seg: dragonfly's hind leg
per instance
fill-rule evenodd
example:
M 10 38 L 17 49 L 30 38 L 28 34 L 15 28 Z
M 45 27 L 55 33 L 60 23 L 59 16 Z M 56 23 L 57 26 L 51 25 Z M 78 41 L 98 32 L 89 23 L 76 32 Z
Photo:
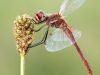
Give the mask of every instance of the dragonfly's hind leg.
M 48 34 L 49 30 L 49 27 L 48 27 L 41 41 L 37 43 L 29 45 L 29 48 L 35 47 L 42 44 L 45 44 Z

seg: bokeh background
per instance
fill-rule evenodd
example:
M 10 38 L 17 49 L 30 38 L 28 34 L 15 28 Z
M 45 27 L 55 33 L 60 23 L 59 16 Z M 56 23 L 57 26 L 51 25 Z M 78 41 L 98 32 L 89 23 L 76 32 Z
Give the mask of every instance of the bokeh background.
M 13 21 L 15 20 L 16 16 L 26 13 L 34 17 L 35 12 L 36 12 L 41 9 L 48 13 L 56 12 L 59 11 L 60 4 L 61 4 L 63 0 L 0 0 L 0 75 L 20 75 L 20 71 L 19 67 L 20 63 L 20 58 L 19 54 L 16 49 L 14 36 L 13 35 L 13 25 L 14 27 Z M 25 61 L 26 59 L 26 66 L 25 75 L 88 75 L 88 74 L 78 54 L 74 48 L 75 47 L 70 47 L 68 48 L 55 53 L 51 53 L 47 52 L 43 45 L 36 47 L 31 49 L 27 55 Z M 66 18 L 72 27 L 77 28 L 75 29 L 81 30 L 82 34 L 82 36 L 79 40 L 78 43 L 82 50 L 85 56 L 88 60 L 90 64 L 93 71 L 94 75 L 100 75 L 100 0 L 87 0 L 85 4 L 78 10 L 73 13 Z M 35 38 L 41 38 L 44 31 L 40 31 Z

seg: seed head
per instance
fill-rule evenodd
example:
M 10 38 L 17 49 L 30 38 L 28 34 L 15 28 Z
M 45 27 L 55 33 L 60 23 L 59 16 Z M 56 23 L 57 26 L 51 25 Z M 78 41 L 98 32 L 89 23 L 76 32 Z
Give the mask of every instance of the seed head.
M 25 14 L 21 16 L 18 16 L 14 22 L 14 35 L 16 40 L 16 44 L 18 51 L 22 54 L 26 54 L 27 53 L 29 49 L 28 48 L 29 45 L 31 45 L 33 38 L 32 37 L 34 33 L 33 32 L 34 25 L 33 25 L 32 21 L 32 17 L 28 16 L 30 15 Z

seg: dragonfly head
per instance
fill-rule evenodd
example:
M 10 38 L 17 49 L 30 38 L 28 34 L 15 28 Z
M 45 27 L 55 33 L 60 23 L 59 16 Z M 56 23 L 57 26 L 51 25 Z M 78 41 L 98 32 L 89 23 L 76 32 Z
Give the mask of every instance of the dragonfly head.
M 38 22 L 42 22 L 46 21 L 47 17 L 44 13 L 43 11 L 38 11 L 35 16 L 36 21 Z

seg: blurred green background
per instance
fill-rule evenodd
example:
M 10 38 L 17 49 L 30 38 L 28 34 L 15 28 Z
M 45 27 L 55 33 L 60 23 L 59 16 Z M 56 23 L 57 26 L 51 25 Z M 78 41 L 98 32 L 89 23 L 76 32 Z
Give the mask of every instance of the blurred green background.
M 63 0 L 0 0 L 0 75 L 20 75 L 19 71 L 20 71 L 19 67 L 20 63 L 20 58 L 19 54 L 16 49 L 14 36 L 13 35 L 13 25 L 14 27 L 13 21 L 15 20 L 16 16 L 26 13 L 34 17 L 34 13 L 41 9 L 48 13 L 56 12 L 59 11 L 60 4 L 61 4 Z M 31 49 L 27 55 L 26 58 L 26 68 L 25 75 L 88 75 L 88 74 L 78 54 L 74 48 L 75 47 L 70 47 L 68 48 L 55 53 L 51 53 L 47 52 L 43 45 L 36 47 Z M 82 37 L 79 39 L 78 43 L 82 50 L 85 56 L 88 60 L 94 73 L 94 75 L 100 75 L 100 0 L 87 0 L 85 4 L 78 10 L 73 13 L 69 16 L 67 18 L 68 22 L 70 23 L 72 27 L 79 29 L 82 33 Z M 38 33 L 39 37 L 43 37 L 41 35 L 39 35 L 45 33 L 42 31 Z

